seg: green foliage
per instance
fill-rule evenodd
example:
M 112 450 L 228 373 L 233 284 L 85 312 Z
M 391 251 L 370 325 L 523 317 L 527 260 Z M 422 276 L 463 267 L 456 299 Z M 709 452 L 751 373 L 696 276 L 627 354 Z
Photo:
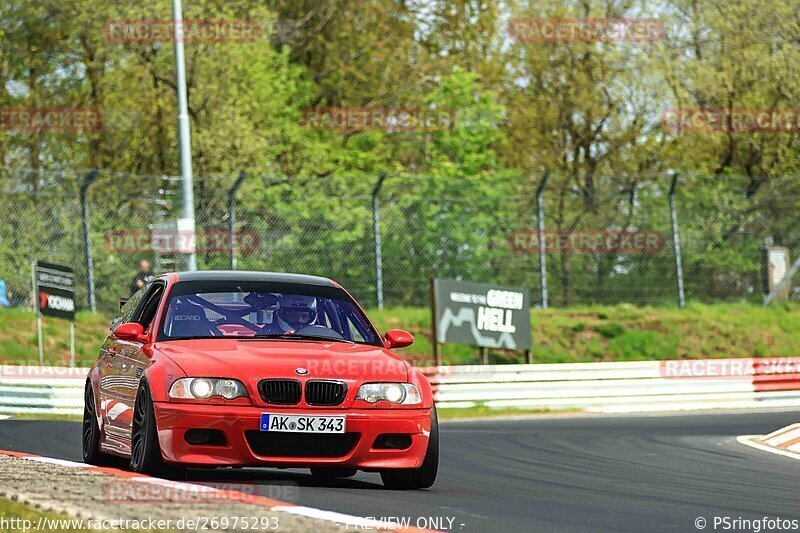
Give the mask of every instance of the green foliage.
M 620 336 L 625 333 L 625 328 L 621 325 L 614 322 L 598 325 L 595 329 L 599 334 L 608 339 L 612 339 Z
M 662 249 L 653 254 L 552 254 L 547 267 L 552 305 L 625 302 L 662 304 L 676 300 L 665 177 L 674 171 L 682 173 L 677 199 L 688 295 L 707 300 L 757 301 L 762 291 L 761 248 L 766 238 L 795 250 L 800 243 L 796 220 L 800 191 L 800 137 L 790 132 L 676 132 L 663 129 L 659 115 L 667 108 L 792 109 L 800 99 L 798 36 L 794 1 L 735 0 L 712 5 L 692 0 L 669 0 L 656 4 L 618 0 L 478 2 L 471 0 L 396 2 L 201 0 L 184 5 L 185 20 L 251 20 L 259 26 L 259 36 L 250 42 L 185 43 L 197 222 L 205 230 L 227 231 L 227 191 L 240 170 L 252 175 L 237 195 L 238 230 L 255 232 L 262 241 L 257 253 L 240 257 L 240 268 L 301 271 L 334 276 L 368 303 L 375 302 L 370 195 L 379 174 L 390 173 L 381 195 L 386 300 L 396 305 L 423 305 L 430 276 L 539 287 L 535 257 L 509 251 L 509 233 L 533 228 L 535 185 L 546 170 L 551 174 L 543 205 L 548 230 L 648 229 L 666 235 Z M 0 5 L 0 107 L 93 107 L 103 112 L 103 126 L 99 132 L 6 132 L 0 138 L 0 276 L 19 299 L 27 299 L 31 260 L 45 258 L 77 267 L 80 306 L 88 300 L 77 195 L 85 173 L 65 169 L 103 169 L 89 195 L 98 303 L 109 314 L 126 291 L 138 256 L 106 249 L 107 232 L 144 230 L 179 216 L 180 184 L 156 177 L 178 175 L 174 50 L 171 42 L 113 42 L 103 31 L 113 21 L 171 20 L 171 2 L 100 3 L 83 0 L 12 1 Z M 511 18 L 660 18 L 667 34 L 657 42 L 528 42 L 511 40 L 506 23 Z M 316 131 L 300 124 L 303 111 L 325 107 L 453 111 L 456 124 L 446 131 Z M 202 268 L 228 268 L 230 258 L 209 252 L 198 259 Z

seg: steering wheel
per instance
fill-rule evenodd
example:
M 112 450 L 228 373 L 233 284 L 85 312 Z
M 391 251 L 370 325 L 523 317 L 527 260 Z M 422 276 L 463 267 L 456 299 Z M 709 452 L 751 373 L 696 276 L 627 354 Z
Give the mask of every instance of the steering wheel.
M 256 334 L 261 333 L 262 329 L 255 325 L 251 324 L 245 320 L 241 319 L 231 319 L 224 317 L 212 323 L 219 329 L 221 326 L 225 326 L 227 325 L 243 327 L 252 330 Z
M 334 330 L 323 325 L 316 324 L 314 325 L 310 325 L 296 331 L 296 334 L 312 336 L 323 338 L 330 338 L 342 340 L 345 340 L 342 335 Z

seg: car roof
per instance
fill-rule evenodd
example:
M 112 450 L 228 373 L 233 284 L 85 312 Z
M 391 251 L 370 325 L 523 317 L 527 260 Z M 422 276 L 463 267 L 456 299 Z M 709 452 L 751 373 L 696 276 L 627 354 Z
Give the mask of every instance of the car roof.
M 174 273 L 178 276 L 178 282 L 189 281 L 255 281 L 268 282 L 291 283 L 333 287 L 339 286 L 331 280 L 323 277 L 299 274 L 249 271 L 186 271 Z

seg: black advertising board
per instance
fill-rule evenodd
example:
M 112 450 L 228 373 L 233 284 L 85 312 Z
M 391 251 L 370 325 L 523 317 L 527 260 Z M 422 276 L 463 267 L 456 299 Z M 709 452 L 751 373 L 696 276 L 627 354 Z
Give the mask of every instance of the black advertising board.
M 66 319 L 72 321 L 75 315 L 74 278 L 74 273 L 72 268 L 65 266 L 40 261 L 35 263 L 36 309 L 41 315 Z

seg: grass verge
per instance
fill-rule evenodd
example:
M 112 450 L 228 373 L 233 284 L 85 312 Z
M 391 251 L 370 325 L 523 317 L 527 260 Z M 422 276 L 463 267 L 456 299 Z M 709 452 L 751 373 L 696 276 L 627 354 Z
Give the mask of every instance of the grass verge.
M 768 307 L 741 303 L 708 305 L 690 302 L 685 309 L 640 307 L 623 304 L 615 306 L 592 306 L 531 311 L 532 357 L 534 363 L 557 363 L 743 357 L 800 356 L 800 305 L 796 303 L 782 303 Z M 399 352 L 420 366 L 431 363 L 432 346 L 431 341 L 430 313 L 427 309 L 403 308 L 369 311 L 380 331 L 393 328 L 408 329 L 415 337 L 415 344 Z M 441 349 L 443 364 L 471 364 L 481 362 L 476 348 L 460 345 L 444 345 Z M 522 353 L 489 349 L 489 360 L 494 363 L 525 363 Z
M 691 302 L 685 309 L 671 308 L 636 307 L 631 305 L 574 307 L 562 309 L 531 310 L 531 327 L 533 343 L 532 356 L 536 363 L 653 360 L 696 358 L 796 356 L 800 345 L 800 303 L 782 303 L 768 307 L 741 303 L 708 305 Z M 38 353 L 35 316 L 30 310 L 0 308 L 0 364 L 38 364 Z M 381 332 L 394 328 L 408 329 L 416 338 L 413 345 L 398 352 L 419 366 L 432 366 L 430 311 L 425 308 L 392 308 L 367 311 Z M 76 321 L 76 349 L 78 366 L 88 366 L 93 362 L 108 331 L 109 319 L 98 314 L 79 312 Z M 66 365 L 69 359 L 69 335 L 67 321 L 44 318 L 45 359 L 47 363 Z M 441 348 L 443 364 L 465 364 L 480 363 L 477 348 L 461 345 L 446 345 Z M 488 350 L 490 361 L 494 363 L 524 362 L 523 353 L 500 350 Z
M 68 517 L 67 515 L 40 511 L 35 507 L 5 498 L 0 498 L 0 532 L 17 533 L 21 531 L 56 531 L 68 533 L 83 531 L 97 531 L 86 527 L 85 521 Z M 105 529 L 102 531 L 121 531 L 116 529 Z

